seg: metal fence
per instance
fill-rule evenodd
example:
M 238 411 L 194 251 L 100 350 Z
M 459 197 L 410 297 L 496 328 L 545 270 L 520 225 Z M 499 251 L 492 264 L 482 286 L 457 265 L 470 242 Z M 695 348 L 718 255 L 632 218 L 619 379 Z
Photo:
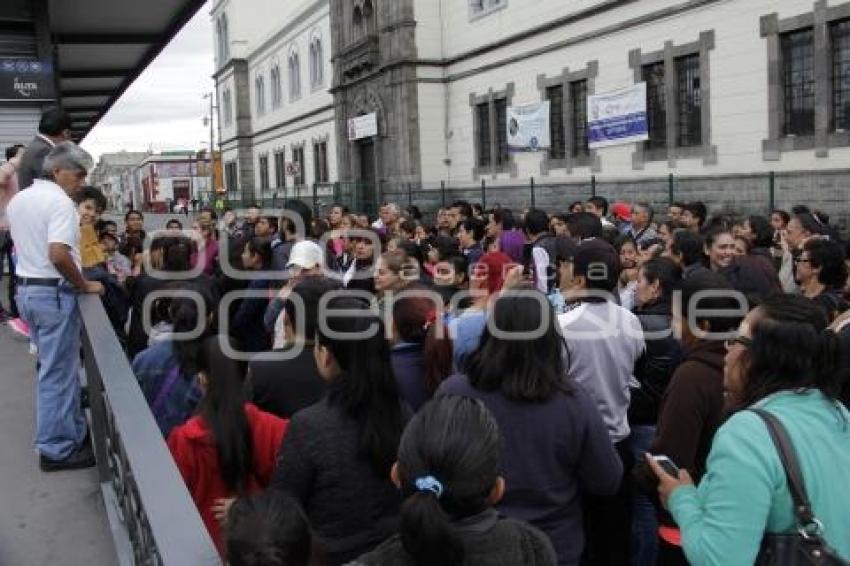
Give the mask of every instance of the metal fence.
M 84 294 L 79 300 L 83 329 L 84 366 L 88 384 L 92 421 L 91 431 L 101 489 L 118 555 L 120 565 L 155 566 L 201 566 L 221 564 L 219 556 L 161 434 L 98 297 Z
M 767 214 L 774 208 L 790 209 L 793 205 L 804 204 L 831 214 L 834 223 L 845 229 L 850 221 L 850 169 L 823 171 L 772 172 L 749 174 L 702 176 L 681 176 L 672 174 L 662 177 L 621 179 L 592 175 L 584 179 L 554 182 L 547 178 L 545 183 L 533 177 L 507 184 L 484 179 L 473 185 L 458 186 L 448 182 L 430 184 L 381 182 L 373 185 L 356 182 L 329 183 L 262 191 L 245 190 L 246 196 L 231 194 L 215 203 L 218 207 L 243 208 L 255 203 L 266 209 L 280 209 L 292 200 L 301 200 L 318 214 L 325 213 L 331 203 L 342 203 L 353 211 L 374 215 L 382 202 L 394 202 L 402 206 L 416 205 L 423 213 L 431 214 L 440 208 L 458 200 L 480 203 L 485 209 L 500 206 L 521 210 L 531 207 L 541 208 L 549 212 L 563 212 L 574 201 L 584 201 L 593 196 L 604 196 L 610 201 L 647 202 L 660 211 L 672 202 L 704 201 L 711 213 L 746 214 Z

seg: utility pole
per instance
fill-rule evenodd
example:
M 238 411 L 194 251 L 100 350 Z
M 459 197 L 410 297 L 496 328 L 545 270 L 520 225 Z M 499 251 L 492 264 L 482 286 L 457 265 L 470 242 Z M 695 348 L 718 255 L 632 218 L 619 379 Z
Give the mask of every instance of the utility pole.
M 214 130 L 213 121 L 214 111 L 216 108 L 214 105 L 214 92 L 210 92 L 203 96 L 205 98 L 209 98 L 210 104 L 209 114 L 208 118 L 209 122 L 209 131 L 210 135 L 209 150 L 209 174 L 210 178 L 209 185 L 209 199 L 211 203 L 215 201 L 214 170 L 215 158 L 214 153 L 215 149 L 214 142 Z

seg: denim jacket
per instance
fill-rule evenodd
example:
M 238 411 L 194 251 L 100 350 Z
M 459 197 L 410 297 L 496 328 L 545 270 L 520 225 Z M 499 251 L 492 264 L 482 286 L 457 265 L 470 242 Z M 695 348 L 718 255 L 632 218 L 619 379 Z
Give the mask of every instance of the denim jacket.
M 173 428 L 182 424 L 194 413 L 202 396 L 201 390 L 194 376 L 183 375 L 180 370 L 179 363 L 172 341 L 168 340 L 153 345 L 139 353 L 133 361 L 132 368 L 163 436 L 167 438 Z

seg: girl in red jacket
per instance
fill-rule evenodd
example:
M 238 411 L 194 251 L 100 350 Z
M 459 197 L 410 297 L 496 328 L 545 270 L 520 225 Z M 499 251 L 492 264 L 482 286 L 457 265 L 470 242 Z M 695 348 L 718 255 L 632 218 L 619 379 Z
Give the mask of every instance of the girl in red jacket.
M 168 445 L 206 526 L 221 555 L 225 555 L 220 525 L 214 515 L 213 507 L 219 500 L 252 494 L 267 487 L 274 471 L 276 456 L 289 422 L 262 411 L 246 401 L 243 389 L 245 365 L 224 354 L 218 336 L 211 336 L 203 342 L 199 364 L 198 377 L 203 393 L 198 414 L 171 432 L 168 439 Z

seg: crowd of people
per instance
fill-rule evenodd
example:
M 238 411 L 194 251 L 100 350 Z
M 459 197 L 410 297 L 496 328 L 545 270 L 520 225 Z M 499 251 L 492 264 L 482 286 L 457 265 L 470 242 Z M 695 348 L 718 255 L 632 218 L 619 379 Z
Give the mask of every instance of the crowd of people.
M 78 363 L 79 319 L 52 320 L 45 309 L 70 314 L 75 291 L 99 293 L 154 417 L 222 558 L 230 564 L 590 565 L 749 564 L 766 555 L 771 535 L 804 532 L 823 553 L 850 560 L 850 499 L 841 476 L 850 465 L 850 311 L 846 246 L 825 214 L 801 206 L 763 216 L 709 216 L 703 202 L 672 203 L 659 218 L 648 203 L 610 203 L 598 196 L 553 215 L 534 207 L 520 212 L 457 201 L 428 219 L 415 207 L 384 203 L 376 220 L 335 203 L 320 217 L 298 200 L 271 216 L 252 206 L 243 215 L 201 209 L 190 227 L 173 218 L 163 230 L 146 233 L 142 212 L 128 211 L 123 228 L 101 217 L 106 202 L 96 189 L 84 186 L 85 156 L 72 144 L 58 143 L 44 163 L 45 178 L 13 197 L 8 209 L 19 258 L 18 304 L 39 353 L 39 382 Z M 80 452 L 88 442 L 76 384 L 48 397 L 71 401 L 38 409 L 68 415 L 39 445 L 44 469 L 92 465 Z M 807 522 L 802 522 L 770 431 L 756 409 L 777 417 L 790 437 L 811 504 Z

